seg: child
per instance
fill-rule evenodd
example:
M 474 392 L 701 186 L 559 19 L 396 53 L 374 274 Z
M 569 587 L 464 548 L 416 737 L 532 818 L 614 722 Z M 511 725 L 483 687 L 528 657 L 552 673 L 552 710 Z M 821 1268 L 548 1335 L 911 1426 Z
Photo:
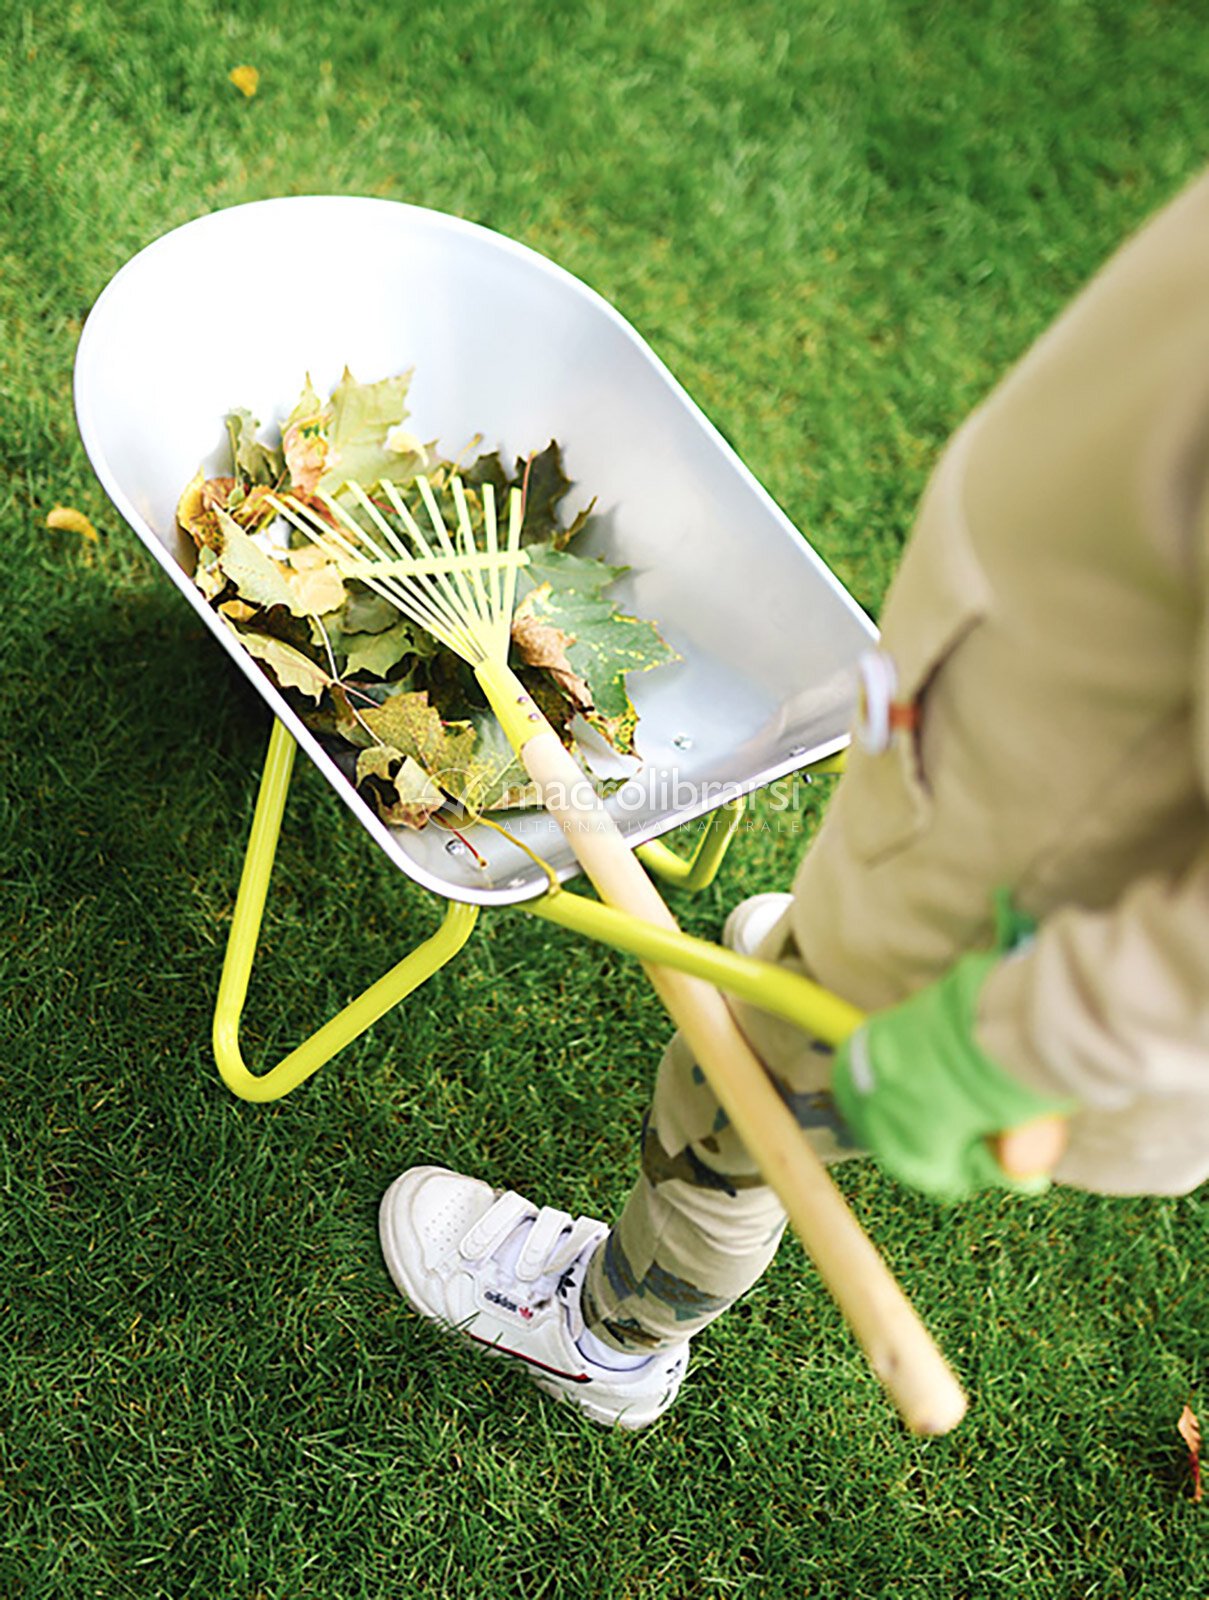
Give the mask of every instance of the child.
M 988 1137 L 1056 1114 L 1069 1120 L 1053 1176 L 1086 1189 L 1119 1194 L 1187 1192 L 1209 1175 L 1209 174 L 1203 176 L 1121 250 L 954 436 L 935 471 L 882 617 L 882 650 L 866 667 L 866 729 L 788 896 L 760 896 L 732 912 L 724 937 L 734 947 L 797 967 L 876 1015 L 834 1058 L 797 1029 L 748 1007 L 735 1007 L 745 1032 L 825 1160 L 865 1147 L 903 1182 L 950 1199 L 1011 1178 L 989 1152 Z M 642 1172 L 613 1230 L 434 1167 L 404 1172 L 382 1200 L 382 1248 L 397 1287 L 421 1312 L 524 1361 L 537 1383 L 603 1423 L 642 1428 L 671 1405 L 686 1369 L 689 1339 L 756 1282 L 777 1249 L 785 1215 L 734 1135 L 680 1038 L 665 1053 L 643 1131 Z

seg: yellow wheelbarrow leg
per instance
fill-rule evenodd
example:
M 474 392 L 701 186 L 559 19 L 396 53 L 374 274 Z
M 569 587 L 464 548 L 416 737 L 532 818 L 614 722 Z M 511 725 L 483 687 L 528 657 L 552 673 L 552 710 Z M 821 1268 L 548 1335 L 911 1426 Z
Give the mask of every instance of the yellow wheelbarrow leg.
M 709 814 L 706 827 L 690 856 L 684 858 L 660 840 L 653 840 L 637 847 L 635 853 L 648 871 L 670 885 L 688 892 L 698 892 L 712 884 L 741 821 L 746 803 L 743 796 L 721 805 Z M 808 780 L 814 776 L 843 773 L 846 763 L 846 752 L 842 750 L 804 769 L 803 775 Z
M 841 749 L 833 755 L 813 764 L 804 770 L 807 777 L 811 777 L 832 774 L 842 774 L 847 768 L 847 749 Z
M 742 797 L 724 803 L 709 815 L 707 825 L 689 858 L 683 858 L 660 840 L 653 840 L 638 847 L 635 853 L 648 870 L 671 885 L 692 892 L 706 888 L 713 882 L 743 814 L 745 802 Z
M 462 948 L 476 923 L 478 907 L 447 901 L 444 919 L 438 930 L 265 1074 L 253 1074 L 245 1065 L 239 1043 L 239 1028 L 255 954 L 295 753 L 295 744 L 281 721 L 274 721 L 232 923 L 214 1017 L 213 1042 L 218 1069 L 226 1086 L 247 1101 L 268 1102 L 287 1094 L 443 966 Z

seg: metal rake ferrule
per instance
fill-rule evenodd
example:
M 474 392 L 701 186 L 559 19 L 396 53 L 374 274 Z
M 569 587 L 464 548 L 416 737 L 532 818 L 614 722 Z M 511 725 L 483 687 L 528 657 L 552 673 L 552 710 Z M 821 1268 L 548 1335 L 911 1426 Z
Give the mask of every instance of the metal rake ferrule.
M 391 481 L 379 485 L 393 512 L 396 527 L 358 483 L 349 479 L 344 486 L 364 516 L 361 521 L 337 500 L 321 491 L 315 496 L 329 514 L 326 518 L 314 506 L 290 496 L 268 498 L 276 511 L 330 559 L 342 575 L 363 582 L 408 619 L 473 665 L 507 658 L 518 571 L 530 559 L 519 543 L 524 510 L 520 489 L 511 489 L 508 530 L 502 544 L 492 484 L 481 486 L 486 551 L 478 547 L 464 485 L 456 475 L 449 481 L 457 517 L 453 534 L 446 524 L 429 478 L 419 475 L 415 480 L 430 525 L 427 534 Z

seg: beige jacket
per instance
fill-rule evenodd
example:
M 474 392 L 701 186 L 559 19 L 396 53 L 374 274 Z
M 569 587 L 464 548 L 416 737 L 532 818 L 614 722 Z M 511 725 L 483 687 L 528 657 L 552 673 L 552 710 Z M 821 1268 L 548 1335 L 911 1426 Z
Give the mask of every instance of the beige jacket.
M 897 666 L 900 699 L 917 702 L 920 723 L 879 756 L 856 751 L 795 884 L 792 928 L 808 965 L 822 981 L 868 1008 L 889 1005 L 939 975 L 962 950 L 991 942 L 991 891 L 1001 884 L 1042 924 L 1036 941 L 992 975 L 977 1027 L 981 1047 L 1024 1082 L 1080 1101 L 1060 1179 L 1106 1192 L 1185 1192 L 1209 1176 L 1209 174 L 1203 176 L 1122 249 L 953 438 L 933 477 L 882 618 L 883 647 Z

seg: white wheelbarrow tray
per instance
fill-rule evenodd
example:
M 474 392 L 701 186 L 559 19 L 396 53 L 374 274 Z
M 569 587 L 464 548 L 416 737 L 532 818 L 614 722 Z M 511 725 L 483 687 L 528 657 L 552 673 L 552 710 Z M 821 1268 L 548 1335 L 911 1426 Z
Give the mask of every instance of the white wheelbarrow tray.
M 583 503 L 596 495 L 596 511 L 577 548 L 631 568 L 611 592 L 627 610 L 655 621 L 682 661 L 631 677 L 641 764 L 608 805 L 635 846 L 845 746 L 855 704 L 855 662 L 876 637 L 872 625 L 714 427 L 630 325 L 599 295 L 542 256 L 494 232 L 443 213 L 387 200 L 297 196 L 242 205 L 188 222 L 145 248 L 117 273 L 93 307 L 80 341 L 75 380 L 77 416 L 86 450 L 105 491 L 207 626 L 384 851 L 407 875 L 444 898 L 482 904 L 518 902 L 545 892 L 549 879 L 527 855 L 491 829 L 473 830 L 485 870 L 436 827 L 417 832 L 385 826 L 350 781 L 352 756 L 309 731 L 258 665 L 244 653 L 192 584 L 193 546 L 175 527 L 176 500 L 201 463 L 216 471 L 225 459 L 224 413 L 246 405 L 269 431 L 288 413 L 308 373 L 324 393 L 348 366 L 364 382 L 414 367 L 408 427 L 455 456 L 477 432 L 507 459 L 558 439 Z M 564 879 L 579 871 L 567 842 L 544 812 L 511 813 L 507 826 Z

